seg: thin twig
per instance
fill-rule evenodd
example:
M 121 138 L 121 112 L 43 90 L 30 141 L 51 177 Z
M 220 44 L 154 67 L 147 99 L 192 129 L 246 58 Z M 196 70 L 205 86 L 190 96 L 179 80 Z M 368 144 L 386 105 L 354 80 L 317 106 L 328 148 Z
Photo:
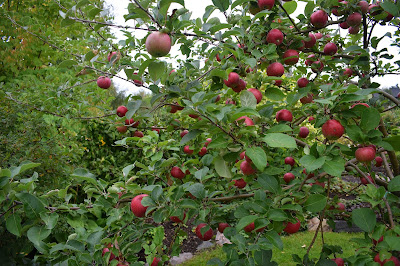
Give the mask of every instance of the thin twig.
M 395 176 L 399 175 L 400 174 L 400 170 L 399 163 L 397 159 L 397 157 L 394 151 L 387 151 L 393 170 Z M 382 133 L 384 137 L 388 137 L 388 133 L 384 124 L 382 116 L 380 121 L 379 128 L 379 129 Z
M 390 180 L 394 178 L 394 176 L 391 170 L 387 160 L 386 157 L 385 153 L 383 152 L 380 153 L 380 154 L 383 161 L 383 162 L 386 172 L 388 175 L 390 179 Z
M 277 2 L 279 6 L 284 12 L 289 19 L 292 24 L 297 31 L 300 32 L 300 30 L 295 23 L 286 10 L 281 3 L 281 1 L 279 0 Z
M 138 7 L 145 12 L 148 16 L 158 27 L 160 29 L 162 28 L 160 24 L 158 22 L 147 10 L 143 8 L 137 0 L 133 0 Z M 132 0 L 131 1 L 132 3 Z

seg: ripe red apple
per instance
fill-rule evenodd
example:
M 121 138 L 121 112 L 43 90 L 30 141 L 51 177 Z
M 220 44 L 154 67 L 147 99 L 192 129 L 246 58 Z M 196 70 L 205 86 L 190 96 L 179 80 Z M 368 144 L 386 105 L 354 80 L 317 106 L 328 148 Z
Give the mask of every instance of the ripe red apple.
M 225 102 L 226 105 L 231 105 L 229 104 L 236 105 L 236 102 L 230 98 L 228 98 Z
M 300 138 L 306 138 L 309 134 L 309 129 L 306 127 L 301 127 L 299 131 L 299 134 L 298 134 Z
M 110 252 L 111 254 L 110 253 L 109 261 L 113 260 L 115 259 L 115 255 L 111 252 L 110 251 L 109 248 L 103 248 L 102 252 L 102 256 L 104 257 L 106 253 Z
M 160 129 L 156 127 L 152 127 L 152 129 L 150 130 L 158 132 L 159 135 L 160 133 Z
M 346 208 L 344 204 L 340 202 L 338 202 L 337 205 L 337 209 L 341 211 L 345 211 Z
M 114 52 L 111 51 L 108 55 L 107 59 L 110 63 L 111 62 L 111 58 L 116 55 L 117 55 L 117 52 L 114 51 Z M 114 60 L 119 60 L 117 58 Z
M 142 131 L 138 131 L 138 130 L 134 132 L 134 136 L 137 137 L 141 138 L 145 136 L 144 135 Z
M 361 147 L 356 150 L 355 155 L 356 159 L 360 162 L 370 162 L 375 159 L 376 152 L 373 148 L 369 147 Z
M 362 13 L 365 14 L 368 12 L 369 7 L 369 3 L 366 1 L 360 1 L 357 5 L 359 6 Z
M 325 183 L 323 182 L 315 181 L 315 182 L 311 184 L 311 186 L 316 185 L 321 186 L 323 189 L 325 187 Z
M 271 10 L 274 5 L 275 1 L 276 0 L 258 0 L 258 7 L 261 9 L 266 9 Z
M 140 122 L 141 121 L 136 121 L 132 118 L 130 119 L 126 119 L 125 121 L 125 125 L 130 126 L 135 128 L 138 127 L 138 126 Z
M 243 79 L 239 79 L 238 85 L 236 87 L 232 87 L 232 90 L 238 93 L 241 91 L 246 89 L 247 84 Z
M 283 177 L 284 180 L 287 184 L 291 181 L 295 179 L 295 178 L 294 174 L 289 172 L 290 173 L 285 173 Z
M 293 65 L 297 63 L 299 59 L 299 54 L 296 50 L 290 49 L 286 51 L 285 52 L 283 55 L 284 63 L 288 65 Z
M 252 223 L 251 223 L 245 227 L 244 226 L 244 231 L 247 232 L 251 232 L 255 229 L 255 225 L 253 221 Z
M 324 47 L 324 54 L 327 55 L 333 55 L 337 53 L 338 49 L 336 45 L 337 44 L 335 44 L 331 42 L 327 43 Z
M 307 94 L 307 96 L 302 97 L 300 100 L 301 103 L 303 104 L 307 104 L 312 102 L 313 100 L 313 94 L 309 94 L 311 93 Z
M 125 106 L 119 106 L 117 109 L 117 116 L 122 117 L 124 117 L 126 113 L 128 110 Z
M 292 114 L 289 110 L 285 109 L 283 109 L 279 111 L 276 114 L 276 121 L 278 122 L 283 121 L 292 122 L 293 118 Z
M 348 31 L 350 35 L 351 34 L 357 34 L 359 32 L 360 28 L 359 26 L 354 26 L 356 27 L 349 27 Z
M 308 85 L 309 81 L 308 79 L 303 77 L 304 78 L 299 78 L 297 82 L 298 87 L 301 88 L 306 87 Z
M 288 222 L 286 226 L 283 230 L 284 231 L 289 234 L 292 234 L 298 232 L 301 226 L 300 222 L 296 217 L 296 219 L 298 222 L 294 224 L 290 222 Z
M 293 167 L 295 163 L 295 160 L 291 157 L 286 157 L 284 161 L 284 163 L 292 166 Z
M 366 103 L 357 103 L 353 104 L 350 108 L 351 109 L 358 105 L 360 105 L 364 106 L 368 108 L 371 107 Z
M 319 32 L 315 33 L 314 35 L 316 39 L 320 39 L 323 38 L 323 34 Z
M 182 223 L 183 221 L 186 217 L 186 213 L 184 213 L 184 215 L 182 219 L 182 220 L 177 216 L 172 216 L 171 215 L 170 220 L 176 223 Z
M 222 96 L 218 95 L 217 96 L 214 101 L 215 103 L 219 101 L 220 101 L 221 97 Z
M 140 80 L 135 79 L 133 80 L 135 85 L 138 86 L 142 86 L 143 84 L 144 83 Z M 137 73 L 135 72 L 132 74 L 137 75 Z
M 274 85 L 279 86 L 282 84 L 282 80 L 274 80 Z
M 111 85 L 111 79 L 107 77 L 103 76 L 101 76 L 97 79 L 97 83 L 98 87 L 105 89 L 108 89 Z
M 318 60 L 314 62 L 311 65 L 311 70 L 315 73 L 321 72 L 323 70 L 324 66 L 324 64 L 320 61 Z
M 189 114 L 188 116 L 194 119 L 200 118 L 199 117 L 199 115 L 195 114 Z
M 312 55 L 309 55 L 305 61 L 305 65 L 307 66 L 311 66 L 313 62 L 314 63 L 316 61 L 317 61 L 316 55 L 314 54 L 310 54 Z
M 383 161 L 382 157 L 378 156 L 376 157 L 375 158 L 375 162 L 376 162 L 375 166 L 378 167 L 380 167 L 382 165 Z
M 117 126 L 117 131 L 121 133 L 126 133 L 128 129 L 126 126 L 119 126 L 118 128 Z
M 228 76 L 228 80 L 224 80 L 224 82 L 227 87 L 233 88 L 238 86 L 239 84 L 240 77 L 237 73 L 233 72 L 230 72 Z
M 267 42 L 269 43 L 273 43 L 277 45 L 278 47 L 281 43 L 282 45 L 283 39 L 284 37 L 282 32 L 278 29 L 271 29 L 268 33 L 266 39 Z
M 252 161 L 249 157 L 245 155 L 245 151 L 244 150 L 241 154 L 240 152 L 240 159 L 243 160 L 244 159 L 251 164 L 252 162 Z
M 219 223 L 218 227 L 218 231 L 221 233 L 223 233 L 225 229 L 226 228 L 231 226 L 227 223 Z
M 343 71 L 343 75 L 348 76 L 346 77 L 351 77 L 353 74 L 353 70 L 350 68 L 346 68 L 344 72 Z
M 171 171 L 170 172 L 173 177 L 177 178 L 182 180 L 185 176 L 185 174 L 179 167 L 175 166 L 171 169 Z
M 395 266 L 400 266 L 400 260 L 393 256 L 391 258 L 387 259 L 386 258 L 383 262 L 380 260 L 379 253 L 374 257 L 374 261 L 379 263 L 382 266 L 386 264 L 387 262 L 391 261 L 393 262 Z
M 210 144 L 212 140 L 211 138 L 207 138 L 205 143 L 204 146 L 207 147 L 208 147 L 209 143 Z
M 239 124 L 243 123 L 242 120 L 244 120 L 244 124 L 246 124 L 246 126 L 253 126 L 254 124 L 253 120 L 246 116 L 241 116 L 243 117 L 239 117 L 239 118 L 235 120 L 238 121 Z
M 314 120 L 316 119 L 312 116 L 311 115 L 308 119 L 309 123 L 310 122 Z
M 304 174 L 308 176 L 307 177 L 307 179 L 310 179 L 314 177 L 316 175 L 314 173 L 310 173 L 310 174 L 307 175 L 307 171 L 306 170 L 304 167 L 303 172 Z
M 336 258 L 331 260 L 334 261 L 337 265 L 338 266 L 344 266 L 345 264 L 344 265 L 344 260 L 341 258 Z
M 365 178 L 363 177 L 360 178 L 361 183 L 365 185 L 370 184 L 370 182 Z M 369 175 L 367 175 L 367 177 L 371 182 L 371 183 L 375 183 L 374 182 L 373 178 Z
M 161 261 L 161 259 L 156 257 L 154 257 L 152 264 L 149 266 L 158 266 Z
M 213 234 L 213 230 L 211 228 L 207 231 L 206 231 L 203 236 L 201 233 L 201 228 L 205 227 L 208 224 L 202 223 L 200 223 L 196 228 L 196 234 L 201 240 L 206 241 L 210 240 L 212 238 Z
M 234 180 L 234 186 L 235 186 L 240 189 L 244 188 L 246 185 L 247 183 L 243 180 L 245 179 L 241 179 L 237 180 Z
M 327 24 L 328 18 L 328 16 L 326 12 L 322 10 L 316 10 L 310 17 L 310 21 L 312 25 L 318 28 L 322 28 L 323 27 Z
M 194 150 L 191 150 L 189 146 L 190 145 L 186 145 L 183 150 L 184 152 L 185 153 L 191 155 L 189 154 L 193 154 Z
M 142 194 L 134 197 L 131 202 L 131 209 L 133 213 L 136 217 L 144 217 L 145 213 L 147 209 L 147 205 L 145 208 L 141 203 L 141 202 L 143 198 L 149 196 L 146 194 Z
M 147 38 L 145 44 L 146 49 L 149 54 L 155 57 L 160 57 L 164 56 L 168 54 L 171 48 L 171 40 L 170 36 L 166 33 L 156 32 L 152 32 Z
M 204 156 L 207 152 L 207 148 L 206 147 L 202 147 L 198 154 L 200 155 L 198 156 Z
M 261 103 L 262 98 L 262 94 L 261 91 L 257 90 L 259 89 L 254 88 L 251 88 L 247 90 L 252 93 L 255 97 L 257 101 L 257 105 L 260 101 Z
M 360 13 L 356 12 L 355 12 L 351 14 L 350 14 L 347 19 L 346 21 L 349 26 L 354 27 L 360 25 L 362 20 L 362 15 Z
M 245 160 L 246 161 L 244 161 L 240 164 L 240 168 L 243 174 L 246 175 L 251 175 L 255 173 L 256 171 L 256 170 L 252 168 L 251 163 L 249 163 L 249 162 Z
M 344 134 L 345 130 L 345 129 L 339 121 L 334 119 L 332 119 L 327 121 L 326 121 L 322 127 L 322 132 L 325 137 L 329 140 L 334 140 L 338 139 Z
M 190 132 L 187 130 L 183 130 L 180 134 L 181 138 L 182 138 L 187 134 Z
M 309 48 L 313 47 L 316 43 L 316 38 L 314 34 L 310 33 L 309 32 L 309 37 L 308 39 L 310 40 L 304 40 L 303 43 L 304 41 L 304 46 L 305 48 Z
M 343 22 L 339 24 L 340 28 L 344 29 L 348 29 L 350 26 L 346 23 L 348 22 Z
M 373 243 L 375 246 L 379 243 L 383 241 L 384 237 L 382 235 L 378 240 L 372 239 Z

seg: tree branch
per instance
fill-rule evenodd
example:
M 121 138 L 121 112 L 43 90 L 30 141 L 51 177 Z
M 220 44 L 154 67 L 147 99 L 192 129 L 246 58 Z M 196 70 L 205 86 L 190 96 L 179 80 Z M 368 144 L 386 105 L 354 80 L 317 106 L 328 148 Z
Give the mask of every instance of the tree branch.
M 292 24 L 297 31 L 298 32 L 300 32 L 300 30 L 290 16 L 286 10 L 283 6 L 280 0 L 277 1 L 277 2 L 279 6 L 284 12 L 289 19 Z

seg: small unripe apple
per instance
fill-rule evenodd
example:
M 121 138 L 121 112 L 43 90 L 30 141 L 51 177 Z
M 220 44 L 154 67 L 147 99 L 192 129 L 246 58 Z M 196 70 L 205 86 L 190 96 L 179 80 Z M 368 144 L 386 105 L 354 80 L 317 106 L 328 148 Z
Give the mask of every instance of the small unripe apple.
M 230 72 L 228 76 L 228 80 L 224 80 L 224 82 L 227 87 L 233 88 L 238 86 L 240 78 L 239 74 L 238 74 L 234 72 Z
M 243 178 L 242 179 L 236 180 L 234 180 L 234 186 L 235 186 L 240 189 L 244 188 L 246 185 L 247 184 Z
M 128 110 L 125 106 L 119 106 L 117 109 L 117 116 L 122 117 L 124 117 L 126 113 Z
M 290 222 L 288 222 L 286 226 L 283 230 L 284 231 L 289 234 L 292 234 L 298 232 L 301 226 L 301 225 L 300 221 L 296 218 L 298 222 L 294 224 Z
M 252 168 L 251 163 L 249 163 L 249 162 L 245 160 L 246 161 L 244 161 L 240 164 L 240 168 L 243 174 L 246 175 L 251 175 L 255 173 L 256 171 L 256 170 Z
M 126 133 L 128 129 L 126 126 L 119 126 L 118 128 L 117 126 L 117 131 L 121 133 Z
M 304 41 L 304 46 L 305 48 L 309 48 L 313 47 L 316 43 L 316 38 L 314 34 L 310 33 L 309 32 L 309 36 L 308 40 L 304 40 L 303 43 Z
M 348 29 L 350 26 L 346 23 L 348 22 L 343 22 L 339 24 L 340 28 L 344 29 Z
M 235 120 L 238 121 L 239 124 L 242 124 L 244 122 L 245 125 L 246 123 L 246 126 L 253 126 L 254 124 L 253 120 L 246 116 L 241 116 L 243 117 L 239 117 L 239 118 Z
M 361 183 L 365 185 L 370 184 L 370 182 L 365 178 L 363 177 L 360 178 Z M 367 177 L 371 182 L 371 183 L 375 183 L 374 182 L 373 178 L 369 175 L 367 175 Z
M 202 147 L 198 154 L 200 155 L 198 156 L 204 156 L 207 152 L 207 148 L 206 147 Z
M 303 104 L 307 104 L 312 102 L 313 100 L 313 94 L 309 94 L 311 93 L 307 94 L 307 96 L 302 97 L 300 100 L 301 103 Z
M 187 134 L 190 132 L 187 130 L 183 130 L 180 134 L 181 138 L 182 138 Z
M 213 230 L 211 228 L 202 235 L 201 232 L 201 228 L 202 228 L 208 225 L 204 223 L 200 223 L 196 228 L 196 234 L 201 240 L 206 241 L 210 240 L 212 238 L 213 234 Z
M 337 265 L 338 266 L 344 266 L 345 264 L 344 265 L 344 260 L 341 258 L 336 258 L 331 260 L 334 261 Z
M 248 225 L 244 227 L 244 231 L 247 232 L 251 232 L 255 229 L 255 225 L 253 221 L 252 223 L 251 223 Z
M 259 89 L 254 88 L 251 88 L 247 90 L 252 93 L 255 97 L 257 101 L 257 105 L 260 101 L 261 103 L 262 98 L 262 94 L 261 91 L 257 90 Z
M 289 172 L 290 173 L 285 173 L 283 177 L 284 180 L 287 184 L 291 182 L 290 181 L 294 180 L 295 178 L 294 174 Z
M 227 223 L 219 223 L 218 227 L 218 231 L 221 233 L 223 233 L 225 229 L 226 228 L 231 226 Z
M 267 67 L 267 75 L 270 76 L 275 76 L 279 77 L 283 75 L 284 73 L 284 68 L 282 64 L 278 62 L 275 62 L 271 64 Z
M 304 78 L 299 78 L 297 82 L 298 87 L 301 88 L 306 87 L 308 85 L 309 81 L 308 79 L 303 77 Z
M 309 129 L 306 127 L 301 127 L 299 131 L 299 134 L 298 134 L 300 138 L 306 138 L 309 134 Z
M 345 129 L 339 121 L 334 119 L 333 119 L 326 121 L 322 127 L 322 132 L 325 137 L 329 140 L 335 140 L 340 138 L 344 133 Z
M 97 79 L 97 83 L 98 87 L 105 89 L 108 89 L 111 85 L 111 79 L 107 77 L 103 76 L 101 76 Z
M 346 68 L 344 72 L 343 71 L 343 75 L 348 76 L 346 77 L 351 77 L 353 74 L 353 70 L 349 68 Z
M 283 109 L 279 111 L 276 114 L 276 121 L 278 122 L 283 121 L 292 122 L 293 118 L 292 114 L 289 110 L 285 109 Z
M 358 148 L 355 153 L 355 155 L 356 159 L 360 162 L 370 162 L 375 159 L 376 152 L 373 148 L 369 147 L 361 147 L 363 148 Z
M 170 172 L 173 177 L 177 178 L 182 180 L 185 176 L 185 174 L 179 167 L 175 166 L 171 169 L 171 171 Z
M 134 197 L 131 202 L 131 210 L 136 217 L 144 217 L 145 213 L 147 209 L 147 205 L 146 207 L 141 204 L 141 202 L 143 198 L 149 196 L 146 194 L 142 194 Z
M 330 42 L 328 43 L 324 46 L 324 54 L 327 55 L 333 55 L 337 53 L 338 49 L 336 45 L 336 44 Z
M 375 162 L 376 162 L 375 166 L 378 167 L 380 167 L 382 165 L 383 161 L 382 157 L 378 156 L 376 157 L 375 158 Z
M 138 130 L 134 132 L 134 136 L 137 137 L 141 138 L 145 136 L 144 135 L 142 131 L 138 131 Z
M 275 1 L 276 0 L 258 0 L 258 7 L 261 9 L 266 9 L 271 10 L 274 5 Z
M 362 20 L 362 15 L 360 13 L 356 12 L 355 12 L 351 14 L 350 14 L 347 19 L 346 21 L 349 26 L 354 27 L 360 25 Z
M 160 57 L 164 56 L 168 54 L 171 48 L 171 39 L 169 35 L 165 33 L 157 32 L 152 32 L 146 39 L 145 45 L 147 52 L 151 55 L 155 57 Z
M 299 59 L 299 54 L 296 50 L 290 49 L 286 51 L 285 52 L 283 55 L 284 63 L 288 65 L 293 65 L 297 63 Z
M 293 167 L 295 163 L 295 160 L 291 157 L 286 157 L 284 161 L 284 163 L 292 166 Z
M 284 37 L 282 32 L 278 29 L 273 29 L 269 31 L 267 35 L 266 40 L 269 43 L 273 43 L 277 45 L 278 47 L 281 43 L 282 45 L 283 39 Z
M 156 257 L 154 257 L 152 264 L 149 266 L 158 266 L 161 261 L 161 259 Z
M 185 153 L 191 155 L 189 154 L 193 154 L 194 150 L 191 150 L 189 146 L 190 145 L 186 145 L 183 150 L 184 152 Z
M 312 25 L 318 28 L 322 28 L 323 27 L 327 24 L 328 18 L 328 16 L 326 12 L 322 10 L 316 10 L 310 17 L 310 21 Z

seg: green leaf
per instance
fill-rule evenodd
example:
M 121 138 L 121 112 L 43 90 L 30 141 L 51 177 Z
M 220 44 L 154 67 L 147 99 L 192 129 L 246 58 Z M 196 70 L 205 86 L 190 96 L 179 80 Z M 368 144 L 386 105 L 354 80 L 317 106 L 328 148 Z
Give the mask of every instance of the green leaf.
M 158 201 L 163 193 L 163 190 L 161 186 L 157 185 L 158 186 L 154 186 L 156 187 L 152 190 L 151 197 L 154 201 Z
M 259 217 L 255 215 L 249 215 L 251 216 L 246 216 L 240 219 L 237 225 L 236 226 L 237 231 L 239 231 L 241 230 L 248 225 L 253 222 Z
M 326 157 L 322 157 L 318 158 L 318 159 L 311 155 L 305 155 L 299 160 L 300 164 L 304 166 L 308 172 L 310 172 L 320 168 L 324 165 Z
M 388 185 L 388 190 L 391 192 L 400 191 L 400 176 L 397 176 L 395 177 L 391 180 L 390 181 Z
M 227 79 L 227 75 L 226 71 L 219 69 L 214 69 L 210 72 L 210 76 L 216 76 L 226 80 Z
M 278 133 L 287 132 L 291 132 L 294 130 L 291 127 L 285 124 L 279 124 L 275 126 L 274 126 L 266 131 L 268 132 L 266 133 Z
M 128 111 L 125 116 L 129 119 L 132 118 L 132 117 L 140 107 L 142 103 L 142 101 L 140 100 L 136 100 L 134 101 L 130 101 L 127 105 L 127 107 Z
M 399 14 L 399 9 L 395 3 L 388 1 L 384 1 L 379 4 L 384 10 L 391 14 L 395 17 L 397 17 Z
M 246 90 L 242 92 L 240 96 L 241 104 L 242 107 L 246 107 L 248 108 L 255 109 L 257 104 L 257 101 L 253 93 L 250 92 Z
M 375 128 L 379 126 L 380 120 L 381 119 L 379 111 L 376 109 L 371 107 L 369 108 L 364 108 L 363 112 L 361 114 L 361 118 L 360 127 L 366 132 Z
M 272 258 L 272 250 L 256 250 L 254 253 L 254 259 L 256 263 L 256 265 L 269 265 Z
M 96 175 L 90 173 L 87 169 L 82 168 L 78 168 L 77 167 L 71 176 L 80 180 L 86 181 L 95 185 L 97 185 Z
M 150 76 L 155 82 L 157 80 L 162 77 L 161 76 L 165 74 L 166 68 L 165 62 L 160 62 L 154 61 L 149 64 L 148 69 Z
M 24 161 L 17 167 L 11 167 L 10 169 L 11 173 L 10 177 L 13 178 L 18 175 L 29 169 L 36 168 L 34 167 L 40 166 L 40 163 L 34 163 L 30 161 Z
M 191 185 L 187 190 L 194 196 L 199 199 L 203 199 L 205 196 L 205 192 L 204 185 L 200 183 L 196 183 L 192 185 Z
M 326 160 L 323 166 L 322 165 L 322 169 L 330 175 L 338 177 L 341 177 L 342 172 L 345 170 L 345 161 L 340 159 L 338 160 L 331 160 L 333 161 Z
M 182 145 L 193 139 L 195 139 L 198 135 L 202 133 L 203 131 L 196 129 L 192 130 L 191 130 L 181 139 L 180 144 L 181 145 Z
M 284 221 L 288 218 L 286 214 L 283 210 L 275 209 L 271 209 L 268 213 L 267 215 L 268 219 L 272 220 L 273 221 Z
M 221 156 L 219 156 L 214 159 L 214 161 L 215 169 L 219 176 L 229 178 L 233 177 L 230 169 L 226 161 L 225 162 Z M 212 143 L 213 145 L 214 140 L 210 143 L 209 147 Z
M 8 217 L 6 221 L 6 227 L 9 232 L 19 237 L 21 236 L 22 227 L 21 226 L 21 219 L 19 214 L 15 213 L 14 213 Z
M 74 66 L 79 64 L 75 61 L 73 60 L 66 60 L 62 62 L 58 65 L 58 68 L 72 68 L 70 67 Z
M 254 58 L 245 58 L 244 61 L 244 63 L 248 65 L 253 68 L 257 64 L 257 60 Z
M 246 107 L 241 107 L 232 115 L 231 120 L 232 121 L 234 121 L 240 117 L 245 116 L 255 116 L 260 117 L 260 115 L 256 110 Z
M 165 16 L 169 8 L 171 3 L 174 2 L 179 4 L 183 6 L 184 8 L 184 0 L 161 0 L 159 6 L 160 6 L 159 11 L 163 16 Z
M 289 15 L 295 12 L 295 11 L 297 7 L 297 2 L 293 1 L 289 1 L 291 2 L 286 2 L 283 4 L 283 8 L 286 10 Z
M 130 172 L 135 166 L 135 164 L 130 164 L 132 165 L 129 165 L 123 168 L 122 173 L 123 171 L 123 175 L 124 177 L 128 177 L 128 176 Z
M 265 96 L 269 99 L 275 101 L 282 101 L 285 96 L 285 94 L 279 89 L 275 87 L 268 87 L 265 91 Z
M 272 244 L 280 250 L 283 250 L 283 243 L 280 237 L 276 231 L 274 230 L 270 230 L 272 231 L 267 232 L 265 236 Z
M 40 213 L 46 211 L 44 204 L 35 196 L 26 192 L 22 192 L 15 195 L 19 198 L 23 204 L 25 212 L 28 217 L 33 219 L 40 218 Z
M 44 227 L 34 226 L 35 227 L 31 227 L 27 232 L 27 236 L 30 241 L 34 244 L 36 245 L 40 245 L 40 242 L 49 236 L 52 230 L 46 229 Z
M 41 213 L 40 214 L 41 218 L 45 223 L 46 224 L 45 228 L 50 230 L 54 228 L 56 226 L 59 216 L 56 212 L 48 214 L 44 212 L 43 212 Z
M 277 193 L 280 191 L 280 187 L 278 182 L 275 177 L 267 175 L 263 173 L 264 174 L 259 175 L 257 180 L 261 187 L 267 190 L 272 193 Z
M 268 133 L 270 134 L 266 134 L 262 140 L 268 144 L 268 146 L 272 147 L 291 148 L 297 148 L 297 145 L 293 137 L 290 136 L 282 133 Z
M 261 171 L 263 171 L 266 166 L 267 162 L 267 157 L 263 149 L 259 147 L 251 147 L 246 149 L 246 156 L 250 158 L 256 167 Z
M 228 9 L 230 4 L 229 0 L 212 0 L 213 4 L 221 11 L 223 12 L 227 10 Z
M 323 195 L 319 194 L 314 194 L 310 196 L 305 203 L 304 208 L 305 206 L 306 210 L 314 213 L 321 211 L 325 208 L 327 201 L 327 197 Z
M 394 136 L 389 137 L 385 138 L 384 137 L 384 141 L 389 143 L 393 148 L 396 151 L 400 151 L 400 135 L 396 135 Z
M 359 227 L 361 229 L 366 232 L 371 232 L 374 230 L 376 223 L 376 217 L 375 213 L 372 209 L 368 208 L 360 208 L 352 211 L 352 217 L 353 223 Z

